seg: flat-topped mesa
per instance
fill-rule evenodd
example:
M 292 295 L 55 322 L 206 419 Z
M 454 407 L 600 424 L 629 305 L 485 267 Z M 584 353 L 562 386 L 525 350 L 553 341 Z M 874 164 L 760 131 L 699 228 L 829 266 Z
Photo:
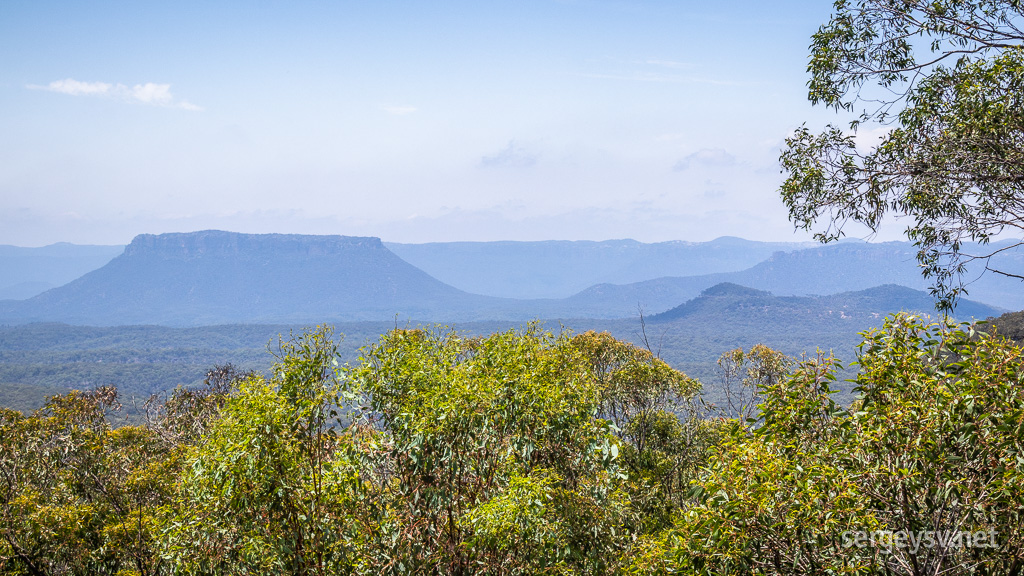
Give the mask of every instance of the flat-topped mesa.
M 226 256 L 237 258 L 268 256 L 325 256 L 354 251 L 376 252 L 386 250 L 379 238 L 331 235 L 271 234 L 249 234 L 212 230 L 186 233 L 146 234 L 137 235 L 125 249 L 124 256 L 154 256 L 185 259 Z
M 396 315 L 430 321 L 472 318 L 503 303 L 460 291 L 441 282 L 393 254 L 378 238 L 273 234 L 246 234 L 218 231 L 137 236 L 121 256 L 67 284 L 0 309 L 0 318 L 13 318 L 20 322 L 59 321 L 100 325 L 143 323 L 147 324 L 194 325 L 245 322 L 307 322 L 393 319 Z

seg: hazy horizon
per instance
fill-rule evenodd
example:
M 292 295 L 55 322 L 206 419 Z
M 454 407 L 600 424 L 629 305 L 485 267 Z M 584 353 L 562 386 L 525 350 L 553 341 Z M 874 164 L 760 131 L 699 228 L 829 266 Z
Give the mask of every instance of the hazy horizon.
M 453 2 L 319 3 L 180 2 L 166 5 L 127 5 L 107 0 L 82 4 L 6 1 L 0 8 L 0 49 L 10 56 L 0 67 L 0 243 L 27 246 L 67 242 L 82 244 L 126 244 L 137 234 L 219 229 L 253 233 L 302 233 L 376 236 L 395 242 L 634 238 L 639 241 L 707 241 L 725 234 L 763 241 L 807 241 L 808 234 L 794 232 L 779 197 L 778 153 L 786 135 L 805 121 L 814 127 L 834 118 L 828 110 L 812 109 L 805 96 L 809 36 L 830 17 L 832 2 L 720 3 L 612 0 L 538 0 L 506 5 Z M 899 238 L 903 226 L 890 226 L 880 238 Z
M 501 239 L 491 240 L 457 240 L 445 241 L 401 242 L 373 235 L 333 234 L 307 234 L 314 236 L 323 236 L 332 235 L 379 238 L 384 244 L 411 244 L 478 243 L 501 243 L 516 242 L 529 243 L 558 242 L 592 242 L 596 243 L 609 242 L 631 241 L 643 244 L 674 243 L 695 244 L 704 244 L 719 241 L 725 239 L 735 239 L 754 242 L 807 244 L 812 246 L 823 245 L 815 241 L 806 239 L 796 239 L 772 241 L 755 240 L 738 236 L 724 235 L 706 240 L 695 241 L 682 239 L 662 240 L 646 242 L 632 238 L 612 238 L 571 240 L 554 238 L 535 240 Z M 28 248 L 42 248 L 59 245 L 86 246 L 127 246 L 135 236 L 124 242 L 116 243 L 83 243 L 63 241 L 58 241 L 35 245 L 4 243 L 0 243 L 1 247 Z M 211 229 L 178 231 L 169 231 L 155 234 L 147 232 L 142 232 L 136 235 L 147 234 L 157 235 L 162 234 L 188 234 L 211 231 L 246 234 L 285 234 L 308 235 L 303 232 L 277 232 L 273 231 L 259 232 L 240 232 L 233 230 Z M 851 237 L 841 239 L 840 242 L 854 241 L 863 242 L 890 242 L 895 241 L 906 242 L 906 238 L 899 238 L 882 240 L 875 238 L 856 238 Z

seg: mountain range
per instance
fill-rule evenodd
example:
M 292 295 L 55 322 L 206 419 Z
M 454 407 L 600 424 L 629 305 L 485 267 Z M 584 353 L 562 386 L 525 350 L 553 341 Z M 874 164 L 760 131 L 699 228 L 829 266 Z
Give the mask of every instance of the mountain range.
M 472 293 L 499 297 L 523 299 L 566 298 L 596 284 L 628 284 L 657 278 L 701 275 L 739 271 L 755 265 L 777 252 L 817 247 L 815 243 L 756 242 L 733 237 L 721 237 L 709 242 L 689 242 L 681 241 L 642 243 L 634 240 L 503 242 L 456 242 L 415 244 L 385 243 L 386 247 L 405 260 L 444 282 Z
M 524 243 L 385 244 L 379 238 L 266 234 L 255 235 L 216 231 L 139 236 L 110 262 L 64 285 L 23 300 L 0 300 L 0 322 L 11 324 L 46 321 L 96 325 L 153 324 L 186 326 L 246 322 L 269 323 L 412 319 L 424 321 L 521 320 L 536 318 L 623 318 L 667 312 L 719 284 L 728 283 L 785 296 L 827 295 L 860 291 L 886 284 L 921 289 L 928 283 L 920 277 L 911 244 L 848 242 L 824 246 L 760 243 L 725 237 L 712 242 L 644 244 L 632 241 Z M 989 305 L 964 300 L 958 309 L 958 317 L 997 315 L 1001 308 L 1024 309 L 1024 293 L 1018 281 L 987 274 L 970 286 L 970 294 Z M 907 309 L 932 309 L 928 294 L 886 289 L 867 297 L 875 314 Z M 559 294 L 599 278 L 625 280 L 672 272 L 714 271 L 697 275 L 654 277 L 630 283 L 598 283 L 566 297 L 523 298 L 521 294 Z M 1024 270 L 1024 251 L 1006 251 L 1002 264 L 1012 270 Z M 500 283 L 518 280 L 518 285 L 502 289 Z M 435 276 L 457 280 L 457 288 Z M 489 294 L 471 293 L 468 286 Z
M 50 289 L 67 283 L 85 274 L 102 266 L 124 251 L 124 246 L 80 245 L 65 243 L 58 243 L 47 246 L 30 248 L 6 245 L 0 245 L 0 271 L 4 271 L 0 278 L 0 300 L 9 299 L 25 299 Z
M 635 310 L 638 302 L 642 302 L 651 311 L 661 311 L 694 297 L 707 288 L 723 282 L 727 282 L 768 291 L 780 296 L 825 295 L 866 289 L 885 284 L 899 285 L 927 292 L 930 281 L 922 277 L 916 261 L 916 249 L 912 244 L 903 242 L 872 243 L 844 242 L 812 248 L 776 253 L 762 262 L 742 271 L 683 277 L 666 277 L 628 284 L 602 284 L 593 286 L 568 299 L 577 304 L 623 310 L 631 307 Z M 969 274 L 965 274 L 968 298 L 1007 310 L 1024 310 L 1024 283 L 993 274 Z M 996 264 L 1009 271 L 1024 271 L 1024 250 L 1002 252 Z
M 182 385 L 200 384 L 209 367 L 230 362 L 244 369 L 267 370 L 273 360 L 266 348 L 274 349 L 278 338 L 302 331 L 303 325 L 254 324 L 187 327 L 147 326 L 79 326 L 51 323 L 0 326 L 0 405 L 25 410 L 37 409 L 48 395 L 114 383 L 127 398 L 138 398 L 140 403 L 152 393 Z M 895 309 L 918 310 L 930 306 L 928 294 L 898 286 L 884 286 L 851 293 L 814 297 L 784 297 L 725 282 L 705 290 L 693 299 L 666 312 L 648 317 L 644 325 L 636 318 L 547 321 L 547 330 L 604 331 L 642 346 L 648 346 L 671 365 L 704 382 L 710 399 L 715 398 L 719 373 L 716 361 L 721 353 L 762 343 L 792 356 L 813 355 L 820 349 L 830 352 L 846 363 L 854 360 L 860 332 L 880 325 L 883 312 Z M 378 341 L 380 334 L 396 326 L 393 319 L 388 321 L 335 323 L 343 361 L 355 360 L 360 354 L 359 347 Z M 521 321 L 456 322 L 451 328 L 468 335 L 483 335 L 523 326 Z M 987 306 L 971 311 L 976 317 L 990 314 Z M 850 385 L 839 381 L 838 386 L 848 394 Z

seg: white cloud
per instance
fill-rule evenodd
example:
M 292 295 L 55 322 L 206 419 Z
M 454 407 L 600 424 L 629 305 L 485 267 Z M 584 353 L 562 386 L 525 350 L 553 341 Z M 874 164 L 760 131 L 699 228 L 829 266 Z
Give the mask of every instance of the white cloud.
M 713 167 L 724 167 L 736 164 L 736 157 L 723 149 L 702 149 L 687 156 L 678 162 L 673 166 L 673 170 L 678 171 L 684 171 L 694 166 Z
M 111 91 L 112 85 L 107 83 L 99 82 L 82 82 L 70 79 L 51 82 L 48 86 L 30 86 L 30 88 L 43 89 L 55 92 L 71 95 L 106 95 Z
M 413 106 L 405 105 L 381 105 L 380 109 L 390 114 L 399 115 L 407 115 L 413 113 L 417 111 L 417 107 Z
M 114 99 L 126 102 L 181 109 L 201 112 L 202 108 L 186 101 L 175 99 L 170 90 L 170 84 L 147 83 L 131 86 L 101 82 L 84 82 L 68 78 L 51 82 L 47 85 L 29 85 L 28 88 L 53 92 L 74 96 L 90 96 Z
M 173 97 L 170 93 L 170 85 L 166 84 L 162 84 L 147 83 L 147 84 L 134 86 L 131 90 L 131 98 L 147 104 L 167 105 L 173 101 Z
M 855 145 L 858 151 L 862 153 L 868 153 L 874 150 L 882 141 L 886 137 L 895 129 L 891 126 L 879 126 L 870 128 L 863 128 L 853 133 Z
M 497 167 L 501 166 L 521 168 L 531 167 L 538 161 L 538 155 L 527 150 L 515 142 L 515 140 L 510 140 L 505 148 L 492 155 L 482 157 L 480 164 L 483 167 Z

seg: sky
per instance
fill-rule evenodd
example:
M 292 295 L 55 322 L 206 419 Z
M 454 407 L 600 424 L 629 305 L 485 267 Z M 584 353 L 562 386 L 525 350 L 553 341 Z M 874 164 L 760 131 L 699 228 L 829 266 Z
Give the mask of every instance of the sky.
M 807 102 L 805 82 L 810 35 L 830 17 L 831 1 L 525 0 L 514 2 L 260 0 L 203 2 L 3 0 L 0 14 L 0 244 L 38 246 L 53 243 L 126 244 L 137 234 L 217 229 L 251 233 L 295 233 L 373 236 L 396 242 L 634 238 L 646 242 L 673 240 L 704 241 L 725 235 L 773 241 L 806 240 L 810 235 L 795 232 L 779 196 L 779 153 L 787 134 L 806 121 L 811 127 L 842 119 Z

